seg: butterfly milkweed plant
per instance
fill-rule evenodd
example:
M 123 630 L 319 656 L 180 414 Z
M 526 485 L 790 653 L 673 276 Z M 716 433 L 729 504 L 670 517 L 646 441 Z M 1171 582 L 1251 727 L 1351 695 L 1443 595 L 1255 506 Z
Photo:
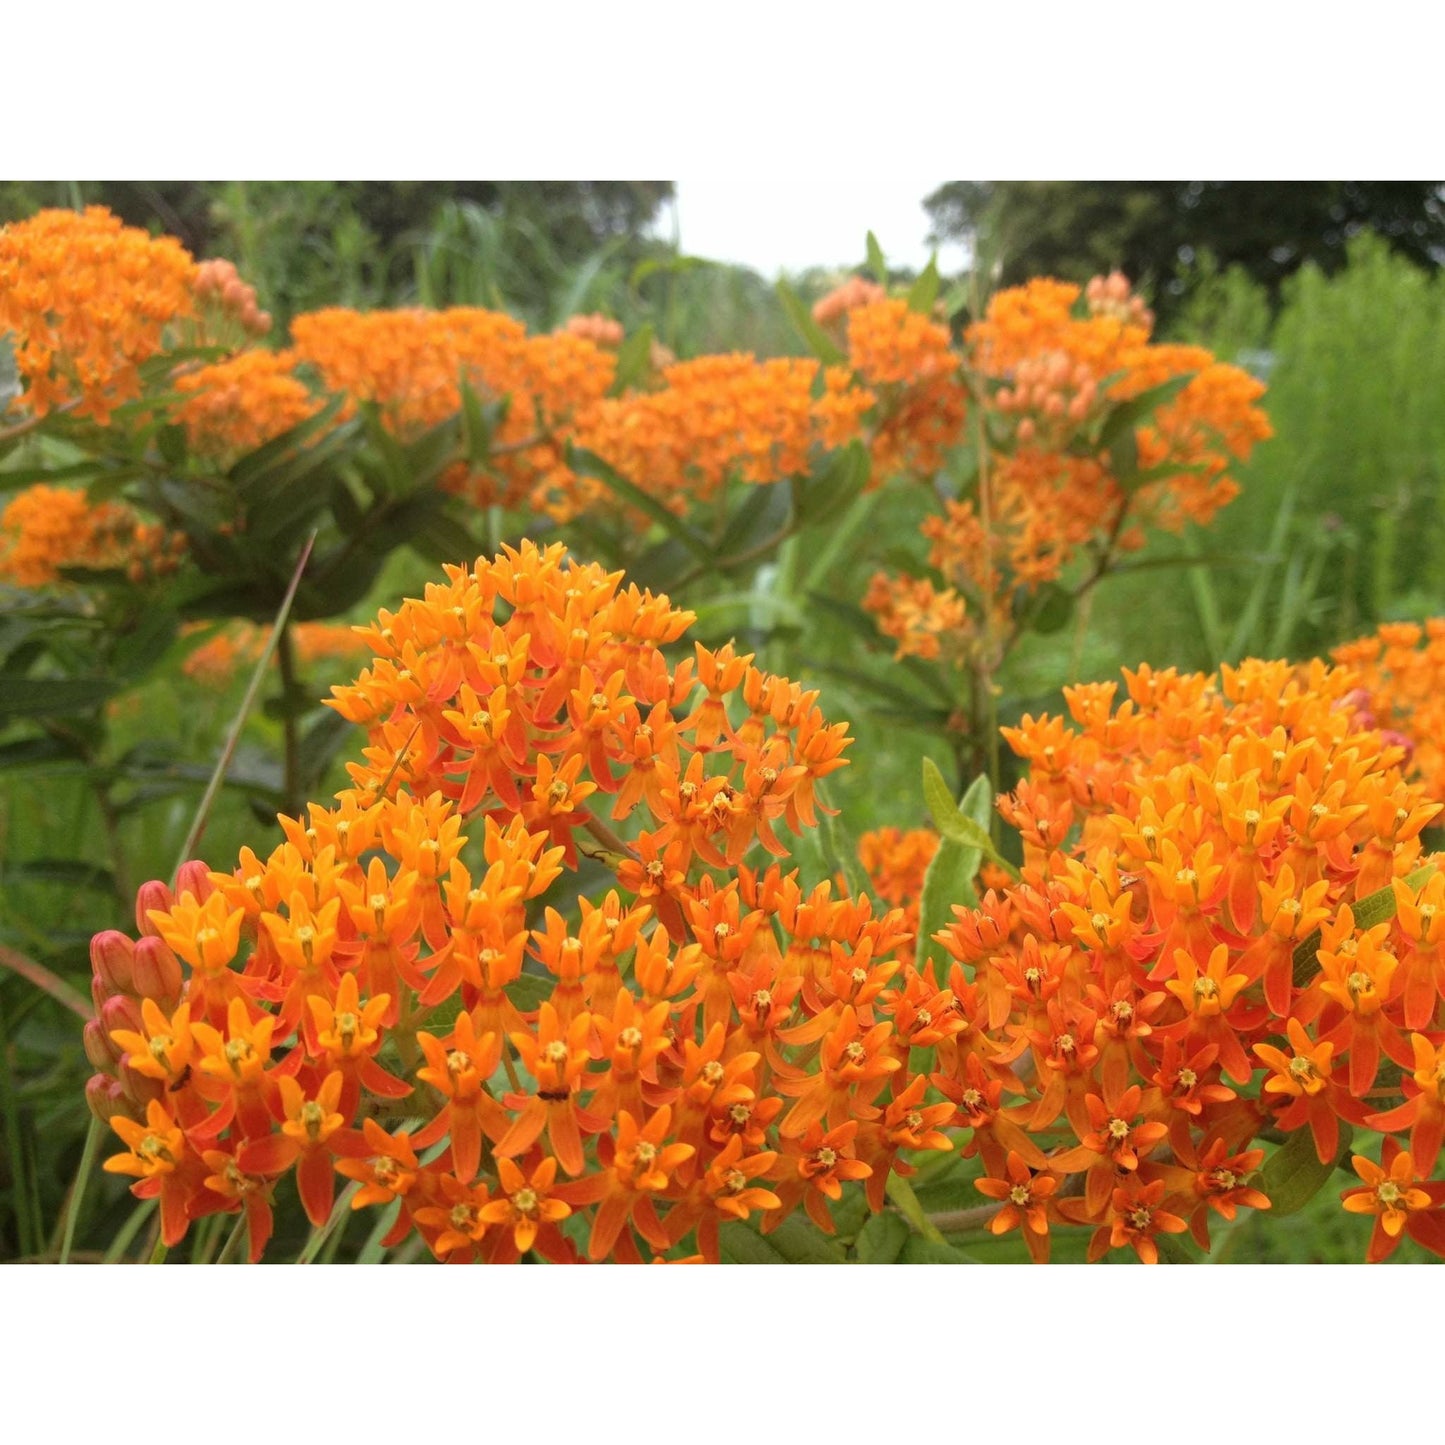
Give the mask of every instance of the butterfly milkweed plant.
M 1206 526 L 1240 489 L 1234 473 L 1270 431 L 1260 381 L 1199 347 L 1156 340 L 1151 313 L 1121 275 L 944 298 L 933 266 L 901 292 L 881 261 L 809 307 L 780 288 L 808 356 L 675 355 L 644 325 L 580 314 L 545 332 L 483 307 L 330 308 L 294 316 L 283 339 L 236 268 L 91 210 L 47 211 L 0 231 L 0 580 L 16 626 L 0 629 L 0 724 L 28 729 L 5 755 L 63 766 L 83 781 L 106 824 L 107 868 L 70 864 L 123 900 L 91 942 L 91 1000 L 6 945 L 3 960 L 82 1015 L 92 1128 L 64 1225 L 66 1258 L 94 1149 L 140 1200 L 115 1254 L 153 1217 L 157 1258 L 190 1236 L 200 1258 L 315 1258 L 359 1211 L 370 1233 L 358 1257 L 478 1262 L 1076 1259 L 1197 1260 L 1330 1194 L 1371 1262 L 1401 1245 L 1445 1256 L 1445 869 L 1428 842 L 1445 802 L 1438 738 L 1445 624 L 1391 624 L 1316 661 L 1250 661 L 1194 674 L 1142 664 L 1118 680 L 1065 687 L 1062 708 L 999 704 L 1024 637 L 1088 625 L 1095 588 L 1159 534 Z M 152 681 L 199 699 L 241 669 L 253 680 L 174 873 L 136 887 L 134 817 L 187 785 L 160 734 L 125 748 L 114 726 Z M 217 867 L 188 855 L 265 678 L 271 758 L 249 762 L 251 844 Z M 821 675 L 949 754 L 954 782 L 926 763 L 922 804 L 872 786 L 888 758 L 857 747 Z M 363 624 L 403 547 L 438 570 L 415 597 Z M 355 681 L 329 690 L 308 676 L 357 668 Z

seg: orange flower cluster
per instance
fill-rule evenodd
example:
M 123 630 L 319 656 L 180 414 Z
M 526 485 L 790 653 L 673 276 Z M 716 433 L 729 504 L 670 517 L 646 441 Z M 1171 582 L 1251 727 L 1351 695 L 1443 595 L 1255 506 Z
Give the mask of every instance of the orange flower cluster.
M 903 910 L 905 928 L 914 939 L 917 935 L 920 905 L 925 874 L 938 849 L 940 836 L 932 828 L 902 829 L 886 826 L 863 833 L 858 840 L 858 857 L 874 894 L 889 906 Z M 899 949 L 899 956 L 906 962 L 913 962 L 914 949 L 911 942 Z
M 986 1170 L 980 1191 L 1005 1203 L 991 1225 L 999 1233 L 1019 1226 L 1035 1259 L 1047 1258 L 1052 1225 L 1091 1227 L 1090 1258 L 1124 1247 L 1155 1260 L 1158 1235 L 1187 1230 L 1207 1250 L 1210 1218 L 1270 1205 L 1255 1176 L 1266 1153 L 1257 1140 L 1308 1129 L 1321 1162 L 1337 1157 L 1341 1122 L 1408 1138 L 1408 1154 L 1387 1142 L 1384 1176 L 1367 1158 L 1357 1166 L 1368 1187 L 1346 1198 L 1348 1209 L 1381 1214 L 1380 1238 L 1394 1246 L 1402 1232 L 1445 1255 L 1445 1186 L 1428 1184 L 1445 1136 L 1444 858 L 1423 859 L 1420 833 L 1442 810 L 1401 774 L 1401 750 L 1359 723 L 1349 701 L 1356 679 L 1345 669 L 1252 661 L 1213 678 L 1149 670 L 1126 674 L 1128 699 L 1117 706 L 1114 683 L 1065 689 L 1071 718 L 1029 718 L 1004 734 L 1031 774 L 999 808 L 1024 839 L 1023 882 L 965 910 L 937 938 L 957 963 L 948 982 L 969 1023 L 945 1051 L 933 1082 L 955 1102 Z
M 168 325 L 193 313 L 196 264 L 178 241 L 127 227 L 103 207 L 83 211 L 45 210 L 26 221 L 0 228 L 0 334 L 9 331 L 19 373 L 27 385 L 19 403 L 37 418 L 72 402 L 77 414 L 106 424 L 114 407 L 141 395 L 139 364 L 163 350 Z
M 175 421 L 185 428 L 190 447 L 199 454 L 224 457 L 246 453 L 281 435 L 316 413 L 322 404 L 295 373 L 296 352 L 253 349 L 177 377 L 174 388 L 186 398 L 175 411 Z
M 90 503 L 83 491 L 38 484 L 16 494 L 0 513 L 0 576 L 26 588 L 45 587 L 61 581 L 61 568 L 124 569 L 134 583 L 175 571 L 185 547 L 184 536 L 141 521 L 131 508 L 119 502 Z
M 512 505 L 528 499 L 539 508 L 565 509 L 578 480 L 562 462 L 562 442 L 575 414 L 600 401 L 612 384 L 616 359 L 592 341 L 569 333 L 528 337 L 523 324 L 506 315 L 477 308 L 364 312 L 332 308 L 296 317 L 291 327 L 297 355 L 317 368 L 326 388 L 378 406 L 387 429 L 409 440 L 461 411 L 463 377 L 485 401 L 510 400 L 495 432 L 495 454 L 483 475 L 459 466 L 445 484 L 482 504 Z
M 354 1182 L 353 1208 L 401 1201 L 390 1244 L 414 1231 L 447 1261 L 621 1259 L 691 1253 L 717 1260 L 722 1225 L 756 1217 L 767 1231 L 801 1206 L 824 1231 L 846 1184 L 859 1180 L 877 1209 L 890 1171 L 912 1172 L 903 1153 L 951 1147 L 937 1125 L 955 1106 L 923 1103 L 927 1078 L 909 1071 L 910 1054 L 963 1028 L 950 993 L 896 960 L 904 919 L 747 857 L 787 855 L 781 832 L 815 824 L 819 782 L 844 764 L 847 727 L 824 722 L 814 695 L 723 647 L 669 667 L 659 648 L 682 639 L 692 616 L 602 570 L 526 544 L 448 576 L 365 631 L 377 659 L 332 705 L 368 729 L 370 743 L 336 806 L 281 820 L 286 838 L 264 859 L 245 849 L 234 875 L 187 863 L 174 888 L 146 884 L 136 904 L 140 940 L 106 932 L 92 946 L 98 1016 L 86 1043 L 99 1069 L 88 1096 L 128 1147 L 105 1164 L 160 1201 L 163 1239 L 174 1245 L 198 1216 L 245 1212 L 254 1260 L 271 1234 L 273 1189 L 293 1171 L 307 1217 L 320 1225 L 335 1207 L 338 1178 Z M 564 916 L 562 875 L 583 853 L 615 874 L 617 887 Z
M 265 646 L 265 634 L 253 624 L 242 622 L 215 633 L 194 649 L 181 664 L 181 670 L 187 676 L 211 686 L 222 686 L 229 682 L 239 667 L 254 664 Z M 334 659 L 349 659 L 368 654 L 371 648 L 350 625 L 318 622 L 306 622 L 292 625 L 292 639 L 298 659 L 305 664 Z M 206 630 L 206 623 L 195 624 L 195 630 Z
M 1361 726 L 1381 728 L 1389 739 L 1407 749 L 1409 770 L 1435 802 L 1445 802 L 1445 659 L 1445 619 L 1435 618 L 1423 623 L 1386 623 L 1375 634 L 1335 648 L 1331 654 L 1336 662 L 1353 670 L 1359 678 L 1359 693 L 1351 699 L 1358 707 Z
M 887 293 L 881 285 L 864 277 L 855 275 L 850 277 L 819 299 L 812 308 L 813 319 L 822 325 L 828 325 L 845 318 L 853 309 L 885 300 Z
M 872 423 L 870 442 L 875 482 L 904 471 L 928 477 L 941 468 L 947 450 L 961 441 L 966 413 L 966 391 L 960 369 L 960 358 L 951 345 L 947 326 L 913 310 L 902 298 L 884 299 L 853 307 L 847 314 L 847 345 L 849 362 L 860 382 L 874 392 L 879 404 Z
M 665 367 L 661 388 L 604 400 L 578 420 L 577 439 L 624 475 L 679 509 L 713 498 L 731 476 L 756 485 L 772 483 L 811 468 L 815 448 L 833 449 L 856 437 L 874 396 L 854 386 L 846 368 L 821 368 L 816 361 L 785 358 L 760 361 L 749 355 L 736 354 L 703 357 Z
M 1257 403 L 1263 385 L 1237 368 L 1220 365 L 1203 349 L 1150 343 L 1150 316 L 1118 276 L 1094 279 L 1082 304 L 1080 287 L 1044 279 L 995 294 L 983 319 L 967 331 L 968 362 L 991 409 L 1012 434 L 991 446 L 978 485 L 988 489 L 986 513 L 973 495 L 950 501 L 922 529 L 932 544 L 929 561 L 943 585 L 878 574 L 865 603 L 904 655 L 947 656 L 958 664 L 1012 634 L 1014 592 L 1056 581 L 1081 553 L 1093 558 L 1096 577 L 1118 551 L 1141 547 L 1146 524 L 1179 531 L 1187 520 L 1203 525 L 1238 492 L 1226 469 L 1271 432 Z M 1133 427 L 1137 468 L 1121 481 L 1114 449 L 1100 445 L 1099 432 L 1110 409 L 1184 375 L 1192 377 L 1177 395 L 1164 399 Z

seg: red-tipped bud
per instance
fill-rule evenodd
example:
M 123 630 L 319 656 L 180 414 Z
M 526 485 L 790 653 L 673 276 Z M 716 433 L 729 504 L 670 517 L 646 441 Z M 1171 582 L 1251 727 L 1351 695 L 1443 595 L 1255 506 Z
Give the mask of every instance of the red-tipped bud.
M 143 1117 L 148 1103 L 153 1100 L 161 1100 L 166 1092 L 163 1081 L 141 1075 L 132 1070 L 127 1063 L 123 1062 L 118 1066 L 118 1077 L 122 1097 L 136 1109 L 137 1117 Z
M 138 932 L 144 936 L 158 936 L 157 930 L 148 917 L 149 911 L 168 911 L 174 906 L 175 896 L 167 885 L 159 880 L 149 880 L 141 885 L 136 898 L 136 921 Z
M 176 892 L 179 897 L 189 893 L 202 905 L 216 889 L 211 880 L 209 866 L 202 861 L 193 859 L 182 865 L 177 874 Z
M 104 981 L 97 975 L 93 975 L 91 982 L 91 994 L 93 1006 L 93 1013 L 98 1017 L 104 1004 L 111 995 Z
M 104 1026 L 97 1020 L 92 1019 L 86 1023 L 83 1030 L 83 1039 L 86 1056 L 94 1067 L 108 1073 L 113 1073 L 120 1059 L 122 1051 L 112 1043 Z
M 118 1115 L 133 1119 L 138 1118 L 137 1112 L 125 1099 L 118 1081 L 104 1074 L 96 1074 L 88 1080 L 85 1089 L 86 1102 L 94 1116 L 103 1123 L 109 1123 L 112 1117 Z
M 132 966 L 134 945 L 130 938 L 116 930 L 107 930 L 92 936 L 90 954 L 94 977 L 103 982 L 107 993 L 134 993 Z
M 121 1029 L 144 1033 L 144 1029 L 140 1006 L 133 998 L 125 995 L 113 995 L 105 1000 L 99 1015 L 99 1022 L 107 1034 L 113 1030 Z
M 135 989 L 138 996 L 153 999 L 164 1008 L 173 1008 L 179 1000 L 183 979 L 181 962 L 164 941 L 156 937 L 141 938 L 136 945 L 132 964 Z

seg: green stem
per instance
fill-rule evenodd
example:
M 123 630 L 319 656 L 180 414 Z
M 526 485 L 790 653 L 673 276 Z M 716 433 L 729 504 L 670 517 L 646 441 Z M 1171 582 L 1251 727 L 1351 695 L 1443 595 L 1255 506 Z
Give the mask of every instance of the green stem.
M 119 1261 L 136 1236 L 158 1207 L 158 1202 L 154 1197 L 140 1202 L 130 1215 L 105 1252 L 101 1262 L 108 1264 Z
M 81 1159 L 75 1179 L 72 1185 L 65 1215 L 64 1230 L 58 1263 L 63 1265 L 69 1262 L 79 1218 L 95 1157 L 104 1127 L 96 1116 L 92 1114 L 86 1136 Z
M 288 619 L 277 631 L 276 653 L 280 675 L 283 731 L 283 808 L 288 815 L 295 816 L 300 812 L 303 801 L 301 797 L 298 722 L 295 705 L 299 691 L 293 633 Z
M 313 530 L 302 550 L 269 636 L 255 667 L 242 702 L 234 719 L 217 763 L 177 859 L 172 876 L 191 858 L 207 823 L 211 807 L 221 786 L 238 743 L 242 729 L 253 705 L 280 635 L 285 627 L 300 581 L 316 540 L 317 533 Z
M 247 1218 L 243 1209 L 215 1262 L 217 1264 L 227 1264 L 232 1262 L 238 1250 L 240 1243 L 245 1236 L 247 1228 Z
M 947 1240 L 925 1212 L 908 1181 L 895 1173 L 890 1173 L 886 1185 L 886 1194 L 917 1233 L 930 1242 L 947 1245 Z

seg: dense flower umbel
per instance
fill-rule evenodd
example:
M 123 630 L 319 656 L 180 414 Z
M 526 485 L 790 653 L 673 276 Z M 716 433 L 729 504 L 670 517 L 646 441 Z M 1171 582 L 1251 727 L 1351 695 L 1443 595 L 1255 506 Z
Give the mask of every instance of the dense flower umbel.
M 995 294 L 983 319 L 968 329 L 962 362 L 991 416 L 986 496 L 950 500 L 924 525 L 934 577 L 919 579 L 878 574 L 864 604 L 903 654 L 968 662 L 981 648 L 997 655 L 1015 627 L 1011 601 L 1018 590 L 1054 581 L 1083 553 L 1101 570 L 1116 552 L 1141 546 L 1146 525 L 1178 530 L 1186 521 L 1205 522 L 1238 491 L 1226 468 L 1271 432 L 1257 403 L 1262 384 L 1198 348 L 1154 344 L 1149 340 L 1150 317 L 1118 276 L 1092 282 L 1085 295 L 1074 285 L 1043 279 Z M 1123 479 L 1115 450 L 1098 435 L 1107 409 L 1184 375 L 1189 383 L 1129 428 L 1137 454 L 1137 471 Z M 850 338 L 867 337 L 882 304 L 849 313 Z M 854 360 L 875 389 L 886 376 Z M 902 374 L 924 374 L 916 356 Z M 906 429 L 916 447 L 918 428 L 910 422 Z M 945 425 L 939 440 L 959 437 Z
M 1094 1225 L 1092 1254 L 1129 1246 L 1147 1260 L 1158 1254 L 1155 1235 L 1190 1228 L 1206 1247 L 1208 1215 L 1268 1205 L 1250 1177 L 1264 1155 L 1247 1145 L 1266 1132 L 1308 1130 L 1322 1162 L 1336 1158 L 1341 1122 L 1409 1137 L 1415 1160 L 1435 1167 L 1442 1127 L 1445 970 L 1434 937 L 1445 859 L 1423 857 L 1419 833 L 1442 809 L 1402 775 L 1403 749 L 1362 726 L 1351 699 L 1357 680 L 1348 670 L 1250 661 L 1215 678 L 1139 669 L 1117 707 L 1115 683 L 1065 689 L 1072 721 L 1028 717 L 1004 734 L 1032 774 L 1000 807 L 1024 838 L 1023 881 L 986 897 L 936 937 L 959 965 L 949 981 L 970 1025 L 934 1080 L 975 1128 L 993 1197 L 1013 1201 L 1001 1230 L 1028 1216 L 1030 1249 L 1043 1257 L 1047 1222 Z M 1382 1219 L 1368 1257 L 1381 1258 L 1405 1228 L 1430 1249 L 1445 1250 L 1444 1187 L 1417 1181 L 1413 1159 L 1386 1137 L 1386 1171 L 1357 1160 L 1368 1189 L 1351 1194 L 1346 1206 Z M 1083 1172 L 1084 1190 L 1067 1194 L 1064 1177 Z
M 1357 672 L 1360 692 L 1351 699 L 1359 708 L 1361 725 L 1379 727 L 1409 750 L 1407 772 L 1419 779 L 1432 799 L 1445 802 L 1445 682 L 1445 618 L 1431 618 L 1422 625 L 1407 622 L 1385 623 L 1375 634 L 1333 649 L 1332 658 Z
M 140 364 L 162 350 L 167 326 L 195 311 L 196 263 L 177 241 L 128 227 L 101 206 L 83 211 L 44 210 L 28 220 L 0 228 L 0 333 L 10 331 L 17 368 L 26 385 L 19 404 L 36 417 L 73 402 L 77 413 L 105 424 L 114 407 L 141 394 Z
M 60 580 L 62 568 L 124 569 L 135 583 L 175 571 L 184 550 L 184 537 L 143 521 L 126 503 L 115 501 L 91 503 L 82 490 L 38 484 L 15 494 L 0 513 L 0 577 L 27 588 L 46 587 Z
M 845 762 L 846 726 L 826 724 L 811 694 L 724 646 L 669 667 L 659 647 L 680 641 L 692 616 L 610 574 L 529 544 L 448 576 L 363 632 L 378 656 L 354 685 L 334 689 L 333 706 L 369 731 L 369 745 L 336 805 L 282 821 L 286 839 L 263 858 L 246 848 L 234 875 L 187 864 L 174 890 L 148 883 L 137 900 L 141 941 L 101 934 L 93 951 L 99 1019 L 86 1040 L 100 1073 L 89 1096 L 131 1149 L 109 1167 L 140 1175 L 139 1191 L 161 1194 L 168 1242 L 206 1213 L 247 1211 L 253 1258 L 264 1249 L 276 1181 L 294 1170 L 309 1218 L 325 1219 L 339 1174 L 362 1185 L 353 1207 L 401 1200 L 393 1241 L 414 1230 L 445 1260 L 638 1259 L 646 1252 L 719 1255 L 722 1225 L 751 1218 L 769 1230 L 800 1205 L 825 1229 L 843 1189 L 864 1185 L 875 1208 L 902 1151 L 949 1148 L 908 1049 L 953 1032 L 952 994 L 897 961 L 904 919 L 784 870 L 788 835 L 817 822 L 819 783 Z M 583 853 L 616 875 L 617 886 L 568 915 L 563 875 Z

